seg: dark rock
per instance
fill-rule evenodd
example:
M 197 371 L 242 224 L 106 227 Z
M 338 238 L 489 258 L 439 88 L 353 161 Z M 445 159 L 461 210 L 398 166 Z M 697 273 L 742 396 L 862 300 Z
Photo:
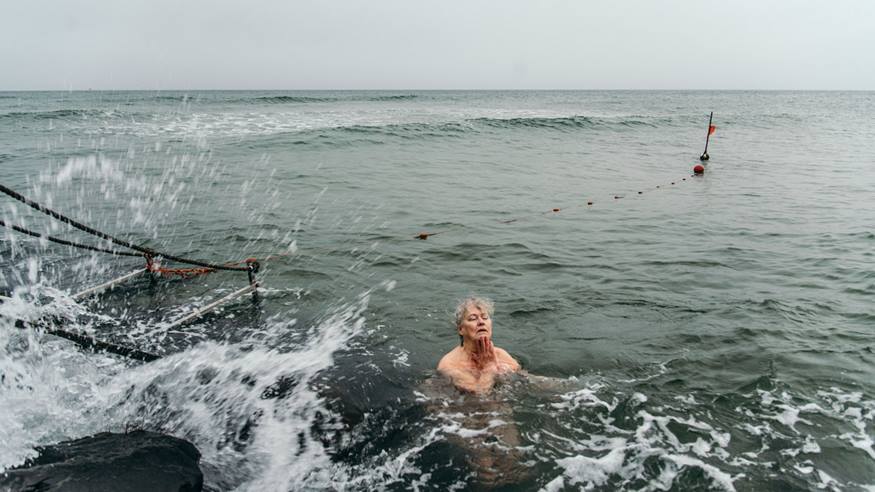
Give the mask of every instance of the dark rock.
M 103 433 L 80 439 L 38 448 L 39 456 L 29 460 L 23 465 L 0 475 L 0 490 L 45 491 L 201 491 L 203 484 L 203 475 L 198 464 L 201 455 L 195 446 L 181 439 L 148 431 L 136 431 L 124 434 Z

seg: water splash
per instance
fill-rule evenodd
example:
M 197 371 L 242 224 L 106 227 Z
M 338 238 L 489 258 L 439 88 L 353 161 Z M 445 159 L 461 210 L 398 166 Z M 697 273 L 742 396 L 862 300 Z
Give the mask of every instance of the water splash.
M 34 446 L 104 431 L 121 431 L 131 428 L 157 430 L 190 440 L 201 450 L 208 483 L 221 488 L 240 487 L 247 489 L 297 489 L 305 484 L 320 483 L 332 467 L 329 453 L 317 434 L 330 426 L 333 419 L 320 394 L 318 376 L 332 366 L 334 354 L 362 330 L 369 292 L 350 303 L 334 309 L 309 329 L 310 337 L 298 346 L 271 349 L 249 341 L 233 344 L 206 342 L 152 363 L 136 366 L 106 355 L 84 353 L 68 342 L 61 341 L 37 331 L 19 331 L 3 326 L 0 405 L 9 417 L 1 433 L 6 446 L 0 457 L 0 467 L 13 466 L 32 454 Z M 20 308 L 19 303 L 3 304 L 4 311 Z M 287 325 L 279 323 L 273 326 L 283 330 Z

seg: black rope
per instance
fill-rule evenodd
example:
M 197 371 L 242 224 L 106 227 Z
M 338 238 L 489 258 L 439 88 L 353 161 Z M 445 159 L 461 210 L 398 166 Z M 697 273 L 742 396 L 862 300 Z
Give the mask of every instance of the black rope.
M 101 248 L 69 241 L 32 231 L 16 225 L 6 224 L 4 221 L 0 220 L 0 226 L 10 228 L 18 232 L 42 239 L 45 239 L 52 242 L 77 248 L 92 251 L 106 253 L 118 256 L 143 257 L 144 254 L 105 249 Z
M 120 246 L 135 250 L 152 257 L 158 257 L 175 262 L 199 266 L 218 270 L 239 271 L 250 271 L 250 266 L 237 267 L 213 264 L 180 257 L 161 252 L 135 245 L 129 242 L 114 237 L 71 219 L 51 209 L 29 199 L 11 189 L 0 184 L 0 191 L 17 200 L 29 206 L 62 222 L 88 233 L 109 241 Z
M 46 333 L 69 340 L 84 348 L 99 351 L 107 352 L 133 359 L 145 362 L 150 362 L 161 358 L 161 356 L 153 353 L 142 351 L 132 347 L 107 342 L 85 335 L 58 328 L 53 328 L 45 325 L 45 321 L 41 322 L 30 322 L 17 318 L 10 318 L 14 321 L 15 327 L 23 329 L 32 328 L 37 329 L 42 328 Z M 61 321 L 54 318 L 53 322 L 58 323 Z

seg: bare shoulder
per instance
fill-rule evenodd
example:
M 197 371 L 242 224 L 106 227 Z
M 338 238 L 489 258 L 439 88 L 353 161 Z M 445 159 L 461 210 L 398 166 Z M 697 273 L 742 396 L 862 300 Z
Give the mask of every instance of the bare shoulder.
M 452 350 L 443 356 L 439 362 L 437 368 L 438 371 L 445 374 L 448 372 L 458 368 L 458 348 Z
M 521 369 L 519 362 L 510 355 L 506 350 L 496 347 L 495 349 L 496 355 L 500 362 L 511 366 L 512 370 L 516 371 Z

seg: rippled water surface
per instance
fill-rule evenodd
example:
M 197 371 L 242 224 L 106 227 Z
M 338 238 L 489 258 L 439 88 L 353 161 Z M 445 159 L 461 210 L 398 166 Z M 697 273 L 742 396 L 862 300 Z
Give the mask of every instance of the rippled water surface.
M 77 251 L 7 230 L 0 233 L 0 283 L 5 290 L 0 335 L 0 469 L 21 464 L 37 445 L 138 426 L 190 439 L 200 450 L 208 488 L 217 490 L 382 489 L 617 490 L 873 490 L 875 486 L 875 340 L 875 230 L 874 92 L 79 92 L 75 93 L 0 93 L 0 165 L 3 185 L 118 237 L 159 250 L 216 262 L 263 259 L 261 299 L 244 298 L 187 326 L 170 327 L 171 321 L 247 284 L 245 273 L 222 272 L 186 280 L 137 278 L 116 290 L 76 303 L 70 294 L 143 266 L 142 260 Z M 520 360 L 528 374 L 508 379 L 485 398 L 458 394 L 432 373 L 439 358 L 457 343 L 449 316 L 458 298 L 474 293 L 496 300 L 495 342 Z M 147 364 L 87 352 L 50 334 L 13 328 L 10 317 L 33 319 L 52 314 L 68 328 L 165 356 Z M 109 246 L 2 196 L 2 221 L 78 242 Z M 710 110 L 716 126 L 705 176 L 690 175 L 703 148 Z

